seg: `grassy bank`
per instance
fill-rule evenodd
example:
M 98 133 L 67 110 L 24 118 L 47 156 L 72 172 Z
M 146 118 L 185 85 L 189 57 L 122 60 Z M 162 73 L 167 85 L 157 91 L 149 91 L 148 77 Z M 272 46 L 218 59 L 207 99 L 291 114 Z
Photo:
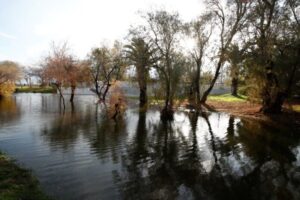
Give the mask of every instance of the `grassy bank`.
M 17 87 L 15 91 L 17 93 L 56 93 L 56 89 L 52 87 L 47 86 L 47 87 L 32 86 L 32 87 L 27 86 L 23 86 L 21 87 Z
M 208 96 L 208 100 L 214 101 L 231 102 L 246 102 L 247 100 L 247 96 L 242 95 L 234 96 L 230 94 L 224 94 L 220 95 L 210 95 Z
M 29 171 L 21 168 L 15 164 L 16 163 L 7 157 L 7 156 L 0 152 L 0 199 L 3 200 L 49 200 L 50 198 L 45 195 L 41 190 L 38 183 L 37 179 L 33 177 Z

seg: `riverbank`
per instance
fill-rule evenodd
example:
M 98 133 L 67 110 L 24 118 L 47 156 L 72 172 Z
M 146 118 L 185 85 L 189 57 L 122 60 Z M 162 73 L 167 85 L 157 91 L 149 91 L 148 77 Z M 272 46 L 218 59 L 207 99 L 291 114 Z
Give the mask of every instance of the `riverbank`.
M 214 96 L 209 97 L 207 103 L 207 108 L 211 110 L 228 113 L 235 116 L 241 117 L 254 118 L 260 120 L 276 122 L 280 121 L 281 123 L 285 124 L 294 123 L 300 125 L 300 102 L 285 103 L 282 114 L 274 115 L 267 115 L 269 116 L 263 115 L 260 111 L 261 105 L 257 103 L 253 103 L 247 100 L 246 96 L 237 97 L 227 94 L 224 95 Z
M 48 86 L 43 87 L 37 86 L 31 86 L 33 87 L 25 86 L 20 87 L 22 86 L 16 88 L 15 93 L 56 93 L 56 89 L 52 87 Z
M 40 188 L 39 184 L 36 178 L 33 177 L 29 170 L 23 169 L 16 165 L 16 163 L 9 158 L 4 154 L 0 151 L 0 199 L 3 200 L 49 200 L 50 198 L 45 195 Z

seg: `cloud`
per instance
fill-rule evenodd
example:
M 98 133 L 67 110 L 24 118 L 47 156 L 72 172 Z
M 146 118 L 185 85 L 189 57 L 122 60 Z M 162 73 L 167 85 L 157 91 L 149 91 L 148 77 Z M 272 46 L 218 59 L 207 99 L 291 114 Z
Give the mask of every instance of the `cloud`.
M 3 37 L 9 39 L 16 39 L 16 37 L 12 35 L 2 32 L 0 32 L 0 37 Z

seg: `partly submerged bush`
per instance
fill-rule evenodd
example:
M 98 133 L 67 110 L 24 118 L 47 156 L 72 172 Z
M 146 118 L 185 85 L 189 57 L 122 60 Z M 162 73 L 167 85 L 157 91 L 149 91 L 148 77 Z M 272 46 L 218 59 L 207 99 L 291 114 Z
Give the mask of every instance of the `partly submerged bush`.
M 14 93 L 15 89 L 15 84 L 10 82 L 4 82 L 6 83 L 0 84 L 0 97 L 3 96 L 9 96 Z

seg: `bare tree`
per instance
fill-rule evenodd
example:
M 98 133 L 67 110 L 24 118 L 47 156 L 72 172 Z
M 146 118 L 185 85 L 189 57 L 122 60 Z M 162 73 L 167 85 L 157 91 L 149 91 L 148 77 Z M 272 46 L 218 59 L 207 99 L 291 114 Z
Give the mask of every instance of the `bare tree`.
M 114 47 L 110 49 L 103 45 L 102 47 L 93 49 L 89 58 L 90 64 L 91 69 L 90 70 L 94 85 L 94 91 L 97 95 L 100 101 L 105 103 L 106 97 L 109 89 L 115 81 L 119 79 L 119 76 L 121 69 L 124 65 L 122 55 L 122 46 L 119 42 L 115 42 Z
M 201 16 L 196 20 L 188 24 L 189 34 L 191 35 L 195 42 L 195 46 L 192 51 L 191 54 L 192 58 L 194 61 L 196 65 L 196 70 L 192 78 L 192 82 L 190 90 L 190 99 L 191 101 L 196 103 L 196 107 L 199 108 L 201 103 L 200 86 L 200 81 L 201 71 L 203 60 L 204 55 L 205 57 L 205 52 L 208 45 L 209 40 L 212 33 L 212 29 L 211 22 L 211 15 L 205 15 Z
M 62 46 L 53 44 L 50 54 L 46 57 L 42 64 L 43 70 L 43 77 L 50 82 L 56 87 L 58 91 L 64 107 L 65 109 L 65 102 L 64 97 L 62 93 L 62 87 L 66 86 L 71 88 L 71 94 L 70 101 L 73 102 L 76 88 L 78 82 L 80 82 L 82 77 L 82 73 L 79 62 L 75 59 L 73 55 L 70 54 L 68 47 L 66 42 L 61 45 Z
M 211 8 L 210 13 L 213 15 L 217 22 L 217 26 L 219 30 L 219 47 L 217 53 L 218 58 L 216 64 L 216 70 L 212 81 L 207 89 L 203 94 L 201 99 L 201 103 L 205 103 L 209 94 L 213 88 L 219 76 L 220 71 L 226 60 L 225 57 L 226 52 L 230 45 L 234 37 L 243 27 L 246 22 L 246 15 L 251 1 L 246 1 L 236 0 L 228 1 L 226 5 L 223 4 L 223 1 L 215 0 L 207 0 L 207 5 Z

